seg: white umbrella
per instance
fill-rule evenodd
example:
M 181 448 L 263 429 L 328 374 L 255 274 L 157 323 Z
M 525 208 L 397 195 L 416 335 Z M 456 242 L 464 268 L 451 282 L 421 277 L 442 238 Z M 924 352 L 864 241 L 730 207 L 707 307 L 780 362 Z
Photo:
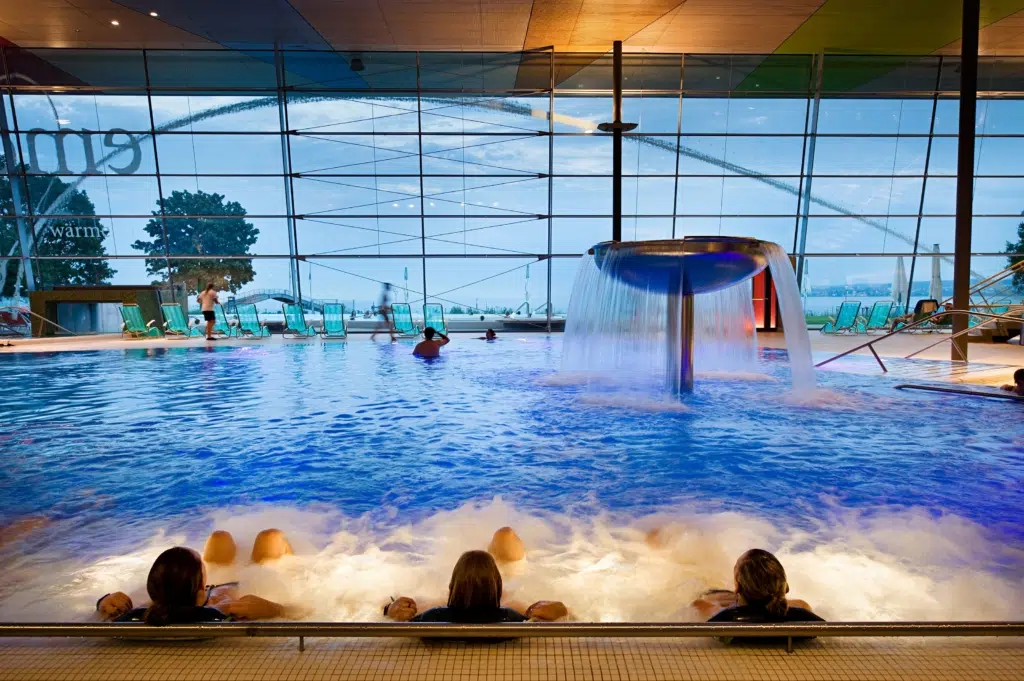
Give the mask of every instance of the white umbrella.
M 897 305 L 905 305 L 906 301 L 904 299 L 907 293 L 908 283 L 907 276 L 904 264 L 903 258 L 899 256 L 893 278 L 892 289 L 892 296 Z
M 938 255 L 940 249 L 938 244 L 934 244 L 934 251 L 935 255 L 932 258 L 931 280 L 929 290 L 929 297 L 939 301 L 943 300 L 943 287 L 941 275 L 940 259 Z
M 809 262 L 805 259 L 803 264 L 803 268 L 801 282 L 801 295 L 808 298 L 811 294 L 811 285 L 809 275 Z

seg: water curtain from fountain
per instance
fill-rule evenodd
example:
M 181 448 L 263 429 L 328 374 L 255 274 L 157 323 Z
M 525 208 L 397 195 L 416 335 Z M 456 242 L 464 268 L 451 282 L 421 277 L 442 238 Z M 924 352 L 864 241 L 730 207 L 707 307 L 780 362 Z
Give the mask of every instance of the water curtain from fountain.
M 585 255 L 575 281 L 567 321 L 563 370 L 585 373 L 597 382 L 678 395 L 692 391 L 695 365 L 702 371 L 752 372 L 756 370 L 756 345 L 750 285 L 740 286 L 768 267 L 772 272 L 787 342 L 795 388 L 812 387 L 814 380 L 809 341 L 795 276 L 786 251 L 776 244 L 743 237 L 688 237 L 674 240 L 599 243 Z

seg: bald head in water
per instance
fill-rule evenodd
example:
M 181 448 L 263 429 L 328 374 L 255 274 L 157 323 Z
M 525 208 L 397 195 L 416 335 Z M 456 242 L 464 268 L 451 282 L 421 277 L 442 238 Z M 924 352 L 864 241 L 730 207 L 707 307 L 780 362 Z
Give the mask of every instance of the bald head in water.
M 496 561 L 506 563 L 515 562 L 521 560 L 525 557 L 525 547 L 522 540 L 511 527 L 506 526 L 499 529 L 495 532 L 489 545 L 487 551 Z

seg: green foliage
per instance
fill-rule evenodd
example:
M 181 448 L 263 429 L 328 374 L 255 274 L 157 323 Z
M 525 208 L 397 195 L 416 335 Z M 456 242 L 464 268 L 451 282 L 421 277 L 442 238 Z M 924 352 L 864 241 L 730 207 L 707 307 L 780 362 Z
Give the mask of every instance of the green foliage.
M 1018 241 L 1015 243 L 1007 241 L 1005 253 L 1012 254 L 1008 256 L 1008 266 L 1015 266 L 1024 259 L 1024 222 L 1018 223 Z M 1024 269 L 1014 273 L 1012 280 L 1012 284 L 1015 290 L 1024 294 Z
M 107 284 L 115 272 L 105 260 L 82 260 L 75 257 L 107 255 L 104 242 L 107 231 L 95 216 L 95 208 L 85 191 L 74 189 L 65 197 L 60 207 L 53 207 L 53 202 L 71 188 L 70 184 L 55 176 L 45 175 L 26 176 L 24 187 L 33 204 L 30 212 L 24 204 L 26 197 L 22 197 L 21 213 L 33 215 L 45 214 L 76 215 L 84 217 L 26 218 L 28 237 L 34 248 L 33 255 L 67 258 L 62 260 L 35 260 L 37 285 L 41 287 L 72 285 L 77 286 Z M 0 175 L 0 215 L 5 216 L 0 222 L 0 258 L 11 258 L 3 262 L 0 272 L 0 298 L 24 294 L 25 279 L 18 276 L 21 252 L 14 200 L 10 179 L 7 175 Z M 0 168 L 6 169 L 4 156 L 0 155 Z
M 457 305 L 453 305 L 449 310 L 449 314 L 454 315 L 461 315 L 467 313 L 461 306 Z
M 225 202 L 222 194 L 185 191 L 173 191 L 164 201 L 164 214 L 168 216 L 181 216 L 162 220 L 159 211 L 152 212 L 154 216 L 143 229 L 154 239 L 150 241 L 137 240 L 132 247 L 154 257 L 146 261 L 147 273 L 167 278 L 169 273 L 175 282 L 184 282 L 189 294 L 195 294 L 209 283 L 214 283 L 218 289 L 236 292 L 255 278 L 252 259 L 213 258 L 200 260 L 181 259 L 193 255 L 214 256 L 248 255 L 250 247 L 256 243 L 259 231 L 252 223 L 245 220 L 246 210 L 236 201 Z M 168 251 L 172 257 L 170 274 L 163 256 L 165 252 L 164 225 L 166 223 Z

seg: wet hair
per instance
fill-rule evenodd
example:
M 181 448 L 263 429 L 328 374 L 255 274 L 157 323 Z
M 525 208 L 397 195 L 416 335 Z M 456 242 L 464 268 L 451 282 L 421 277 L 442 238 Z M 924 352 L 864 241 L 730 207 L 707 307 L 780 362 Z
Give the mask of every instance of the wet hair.
M 437 331 L 431 327 L 427 327 L 423 330 L 423 334 L 426 340 L 431 340 Z
M 449 587 L 448 607 L 463 610 L 492 610 L 500 608 L 502 592 L 502 579 L 493 557 L 485 551 L 475 550 L 463 553 L 454 567 Z
M 496 334 L 493 329 L 489 328 L 486 331 L 486 335 L 489 336 L 496 336 Z
M 143 620 L 146 624 L 158 626 L 181 621 L 187 621 L 188 615 L 197 605 L 197 594 L 204 589 L 204 574 L 202 560 L 195 551 L 185 547 L 175 547 L 165 551 L 158 556 L 150 570 L 147 580 L 147 588 L 152 604 L 144 613 Z
M 765 610 L 768 614 L 780 616 L 785 614 L 788 609 L 786 594 L 789 590 L 784 568 L 775 556 L 769 552 L 761 549 L 752 549 L 743 554 L 737 561 L 734 568 L 734 575 L 737 593 L 747 605 Z
M 1015 383 L 1020 383 L 1024 382 L 1024 367 L 1015 371 L 1013 375 L 1013 379 Z
M 213 290 L 215 288 L 215 284 L 213 283 L 209 283 L 204 290 L 207 291 Z

